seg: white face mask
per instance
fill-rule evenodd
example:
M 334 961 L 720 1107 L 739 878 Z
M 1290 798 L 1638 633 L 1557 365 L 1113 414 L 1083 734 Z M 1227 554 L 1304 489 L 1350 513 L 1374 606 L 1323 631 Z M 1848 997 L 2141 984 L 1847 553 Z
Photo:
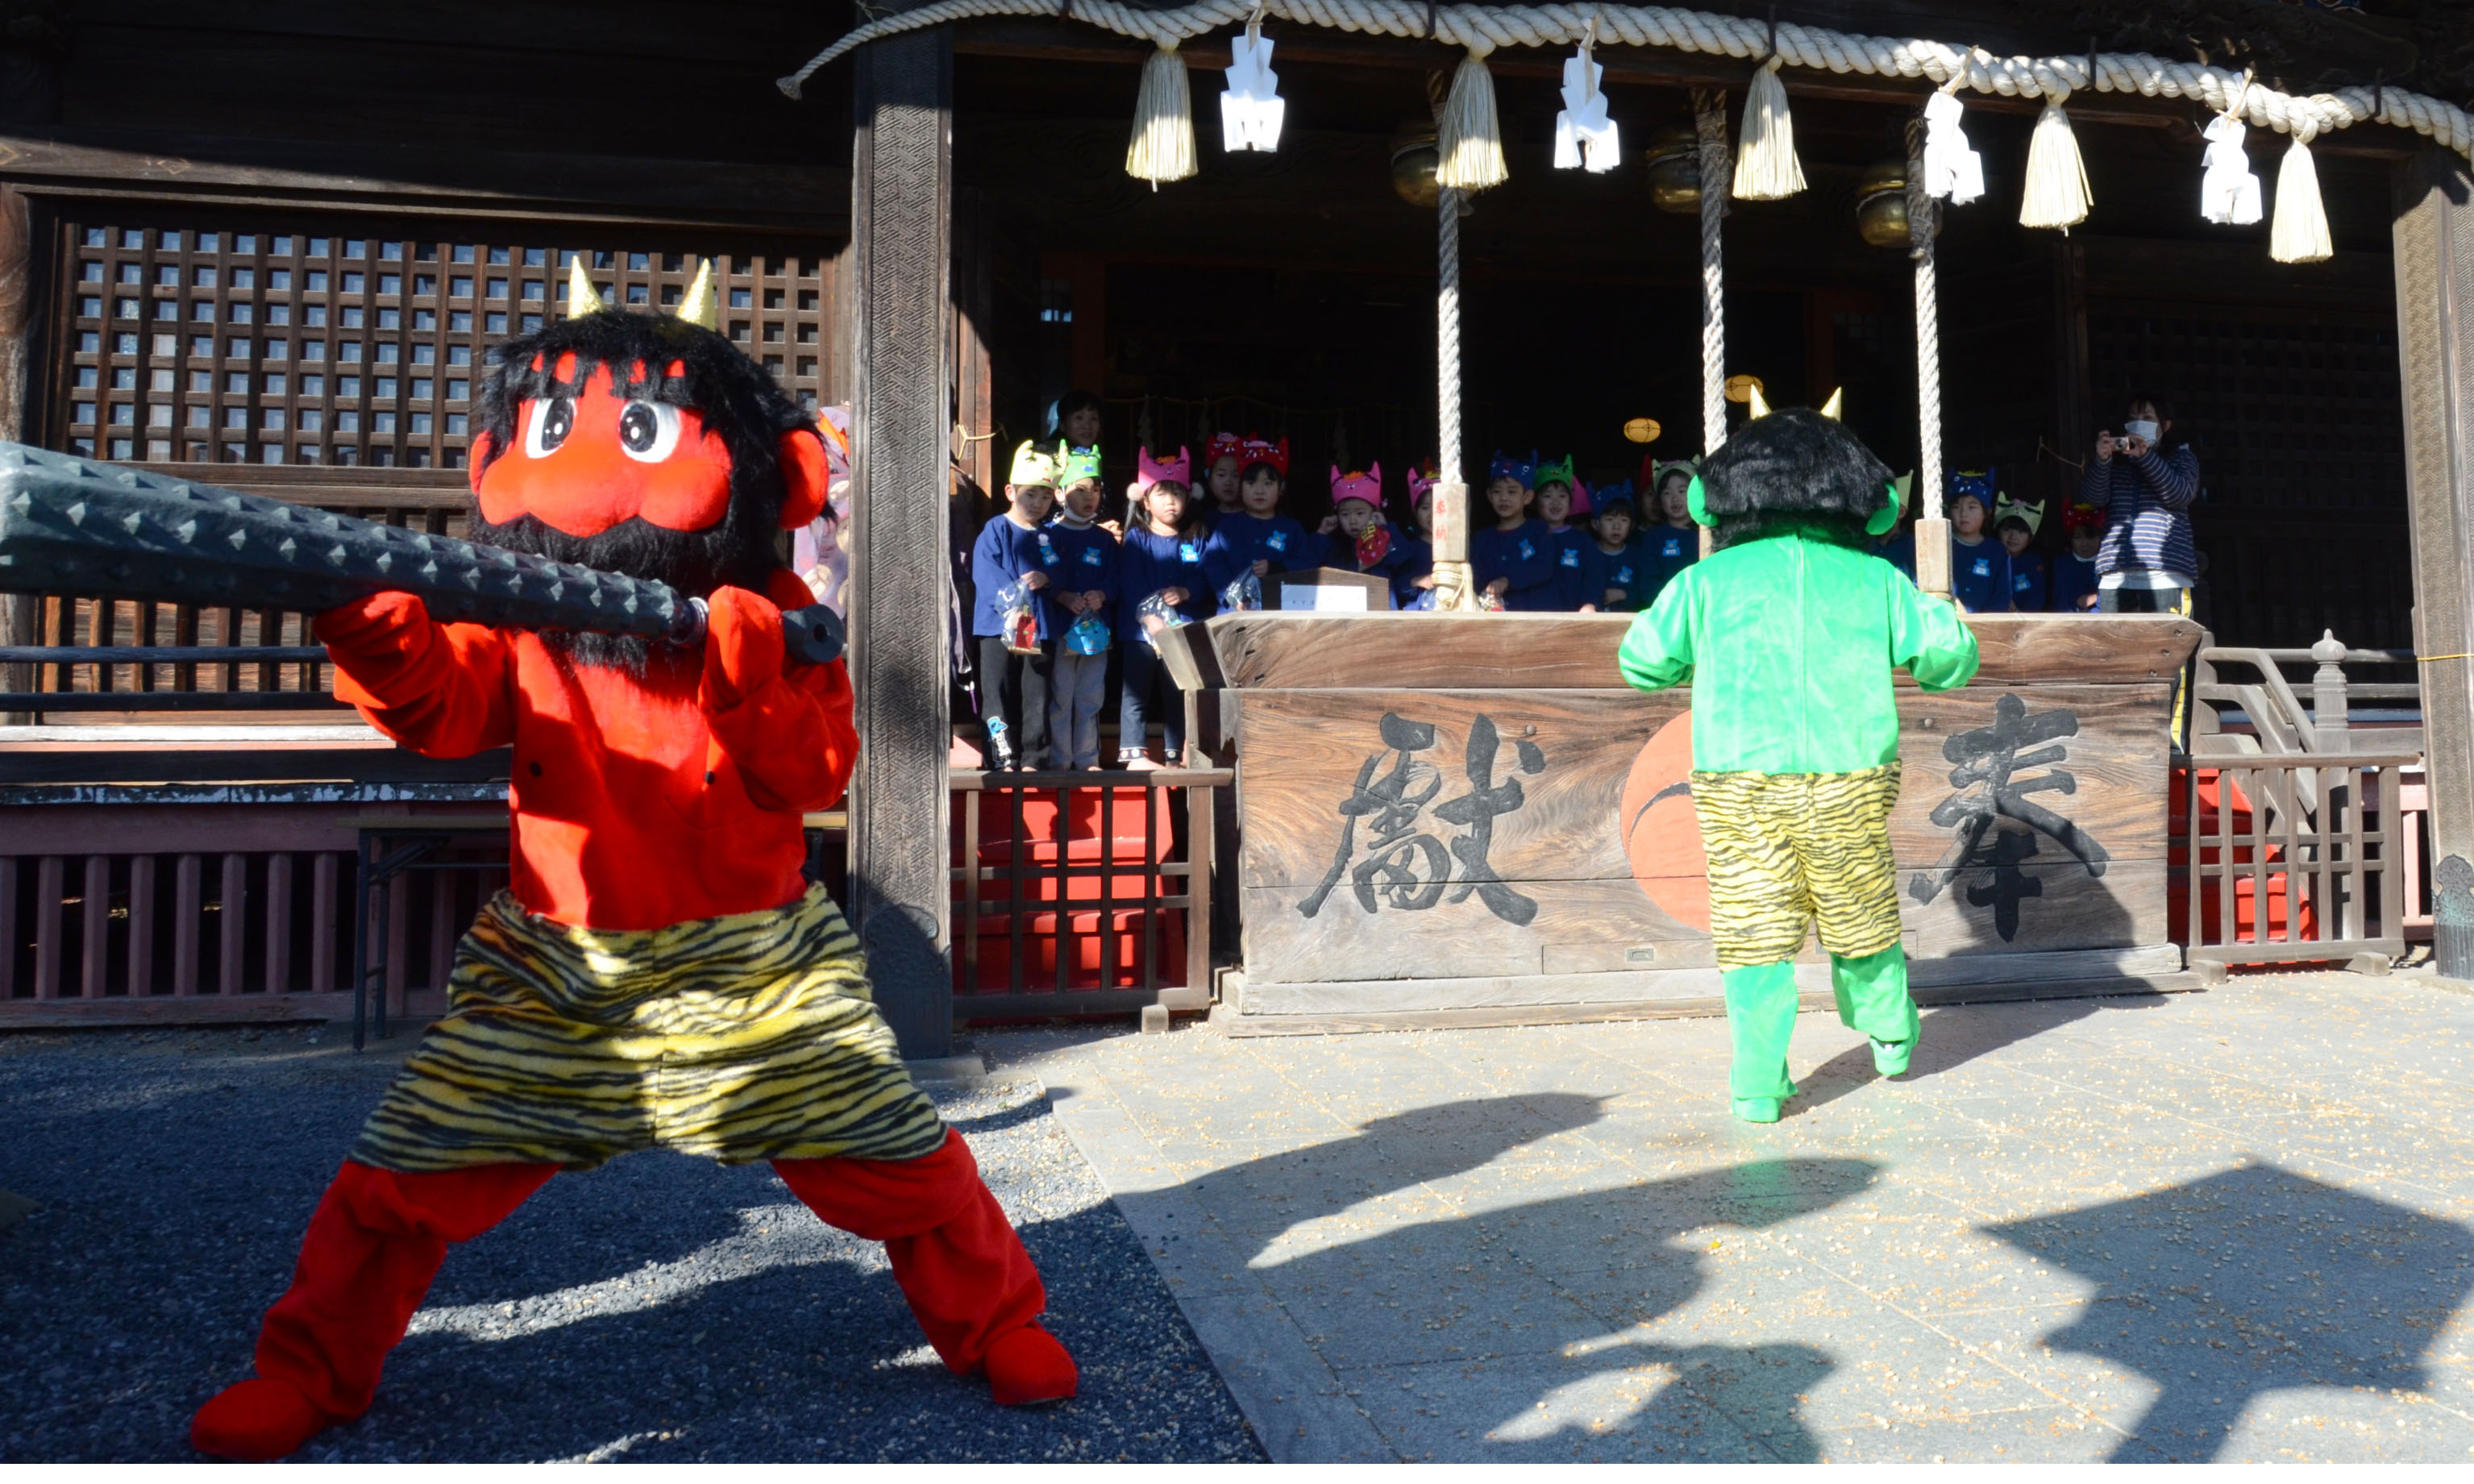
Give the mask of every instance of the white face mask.
M 2158 422 L 2147 420 L 2132 420 L 2125 423 L 2124 426 L 2126 435 L 2153 444 L 2161 433 L 2161 426 Z

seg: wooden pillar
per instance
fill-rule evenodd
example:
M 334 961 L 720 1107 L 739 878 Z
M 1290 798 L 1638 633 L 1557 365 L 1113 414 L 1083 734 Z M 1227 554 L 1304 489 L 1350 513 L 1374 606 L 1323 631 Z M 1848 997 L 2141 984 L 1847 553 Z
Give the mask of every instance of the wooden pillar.
M 2415 595 L 2414 626 L 2427 758 L 2431 813 L 2436 968 L 2444 977 L 2474 980 L 2474 179 L 2462 156 L 2432 146 L 2396 167 L 2393 224 L 2409 507 Z
M 876 998 L 908 1058 L 950 1053 L 952 996 L 948 859 L 950 718 L 946 587 L 951 372 L 946 322 L 951 187 L 951 30 L 941 27 L 873 43 L 853 57 L 855 105 L 853 233 L 854 486 L 852 668 L 861 752 L 850 794 L 850 913 L 868 956 Z
M 30 384 L 30 340 L 35 321 L 34 245 L 27 201 L 17 190 L 0 184 L 0 440 L 25 442 Z M 0 595 L 0 644 L 22 645 L 34 644 L 40 599 L 19 595 Z M 23 693 L 35 690 L 35 666 L 12 664 L 0 667 L 0 690 Z M 31 713 L 0 713 L 0 725 L 25 724 L 36 719 Z

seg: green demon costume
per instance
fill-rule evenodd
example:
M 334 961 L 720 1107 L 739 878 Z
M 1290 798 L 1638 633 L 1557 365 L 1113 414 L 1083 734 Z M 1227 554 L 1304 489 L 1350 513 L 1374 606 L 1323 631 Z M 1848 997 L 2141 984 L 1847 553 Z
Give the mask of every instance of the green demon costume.
M 1691 490 L 1694 518 L 1713 529 L 1713 555 L 1683 571 L 1634 621 L 1618 654 L 1624 679 L 1642 691 L 1692 684 L 1693 796 L 1709 863 L 1711 929 L 1734 1043 L 1731 1086 L 1734 1113 L 1755 1122 L 1774 1122 L 1793 1090 L 1785 1059 L 1798 1004 L 1792 962 L 1812 925 L 1831 958 L 1833 989 L 1841 1021 L 1870 1036 L 1878 1071 L 1891 1077 L 1906 1071 L 1919 1028 L 1902 944 L 1887 821 L 1900 789 L 1893 669 L 1904 667 L 1927 692 L 1958 688 L 1977 672 L 1977 645 L 1950 602 L 1928 597 L 1889 563 L 1870 554 L 1867 535 L 1885 531 L 1899 514 L 1888 470 L 1839 423 L 1804 408 L 1754 419 L 1714 455 Z

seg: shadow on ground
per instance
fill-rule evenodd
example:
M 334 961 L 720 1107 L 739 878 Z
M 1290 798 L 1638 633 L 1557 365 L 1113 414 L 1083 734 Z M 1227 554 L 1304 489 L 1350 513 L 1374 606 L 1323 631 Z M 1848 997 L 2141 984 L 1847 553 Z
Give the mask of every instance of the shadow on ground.
M 2422 1390 L 2432 1379 L 2430 1347 L 2474 1287 L 2474 1235 L 2461 1226 L 2267 1164 L 2253 1164 L 2123 1201 L 1989 1227 L 1987 1230 L 2096 1285 L 2095 1295 L 2074 1322 L 2046 1337 L 2052 1349 L 2092 1354 L 2147 1376 L 2159 1388 L 2153 1401 L 2129 1428 L 2131 1438 L 2177 1460 L 2215 1458 L 2245 1405 L 2265 1393 L 2305 1387 Z M 2115 1459 L 2149 1456 L 2126 1439 Z

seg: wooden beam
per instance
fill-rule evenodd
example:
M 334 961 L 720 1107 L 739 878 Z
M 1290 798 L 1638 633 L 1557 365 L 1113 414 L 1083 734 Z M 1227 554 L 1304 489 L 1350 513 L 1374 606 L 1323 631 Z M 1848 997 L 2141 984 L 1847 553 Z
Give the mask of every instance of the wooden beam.
M 852 665 L 861 754 L 850 792 L 850 912 L 868 954 L 877 1000 L 908 1058 L 942 1057 L 951 1051 L 952 983 L 947 865 L 949 711 L 946 534 L 952 373 L 945 324 L 952 189 L 952 38 L 949 27 L 881 41 L 854 58 L 854 580 Z
M 2414 579 L 2414 640 L 2418 655 L 2434 657 L 2419 665 L 2431 805 L 2436 967 L 2442 976 L 2474 980 L 2474 178 L 2462 158 L 2435 145 L 2396 169 L 2393 231 L 2405 428 L 2407 487 Z
M 67 129 L 0 134 L 0 178 L 28 192 L 245 205 L 370 208 L 419 215 L 485 213 L 494 217 L 655 225 L 714 226 L 839 235 L 845 230 L 846 173 L 833 166 L 470 150 L 413 143 L 394 146 L 192 134 L 169 140 L 150 131 Z

